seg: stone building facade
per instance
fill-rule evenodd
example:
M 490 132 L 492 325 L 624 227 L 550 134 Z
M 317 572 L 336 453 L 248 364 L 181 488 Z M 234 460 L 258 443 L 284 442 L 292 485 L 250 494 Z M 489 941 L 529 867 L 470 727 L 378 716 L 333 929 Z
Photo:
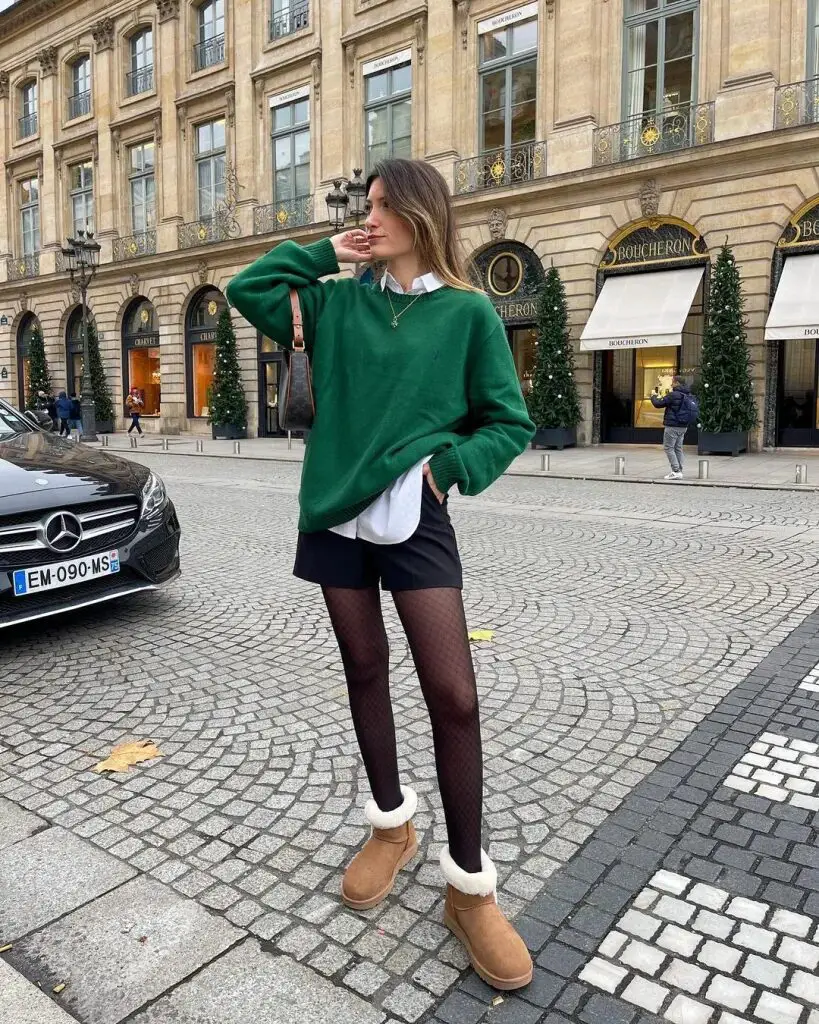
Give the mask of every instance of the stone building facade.
M 581 442 L 655 440 L 659 423 L 647 404 L 647 392 L 679 370 L 696 378 L 711 257 L 726 238 L 734 246 L 745 288 L 760 426 L 754 445 L 818 444 L 819 309 L 807 302 L 819 252 L 819 0 L 301 0 L 19 0 L 0 15 L 0 100 L 5 181 L 0 193 L 0 395 L 18 403 L 25 381 L 27 339 L 36 318 L 44 334 L 55 384 L 74 388 L 81 363 L 78 307 L 59 250 L 78 228 L 92 227 L 103 251 L 88 297 L 118 410 L 128 385 L 145 394 L 148 430 L 205 432 L 214 329 L 227 283 L 237 270 L 285 237 L 308 241 L 328 234 L 326 196 L 337 180 L 389 153 L 427 158 L 445 174 L 455 196 L 464 253 L 505 321 L 524 388 L 532 360 L 534 303 L 545 266 L 554 261 L 568 288 L 583 410 Z M 252 434 L 274 433 L 278 348 L 236 317 Z M 606 284 L 623 274 L 631 322 L 620 324 Z

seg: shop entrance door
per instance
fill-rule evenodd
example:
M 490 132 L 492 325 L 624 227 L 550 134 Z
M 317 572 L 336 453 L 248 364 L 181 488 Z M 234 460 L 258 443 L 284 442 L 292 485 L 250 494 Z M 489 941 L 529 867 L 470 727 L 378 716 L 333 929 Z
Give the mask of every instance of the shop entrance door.
M 792 339 L 780 342 L 779 363 L 780 367 L 777 410 L 777 443 L 781 446 L 802 447 L 819 446 L 819 355 L 819 341 L 812 339 Z
M 638 443 L 657 444 L 662 443 L 664 408 L 654 408 L 650 398 L 653 391 L 664 394 L 671 390 L 673 375 L 689 376 L 680 369 L 680 346 L 668 346 L 608 352 L 604 354 L 602 433 L 604 442 L 622 444 Z M 686 433 L 685 444 L 696 444 L 698 430 L 693 424 Z
M 278 400 L 281 365 L 281 354 L 273 354 L 259 363 L 259 437 L 278 437 L 284 433 L 279 429 L 278 416 Z
M 507 328 L 507 336 L 513 356 L 518 377 L 524 395 L 528 394 L 531 390 L 535 359 L 537 332 L 534 324 Z

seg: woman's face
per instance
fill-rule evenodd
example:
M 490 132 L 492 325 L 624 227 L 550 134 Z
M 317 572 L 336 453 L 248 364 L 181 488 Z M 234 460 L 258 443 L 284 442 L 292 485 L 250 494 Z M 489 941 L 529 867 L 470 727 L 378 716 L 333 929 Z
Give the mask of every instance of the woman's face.
M 410 224 L 391 209 L 388 201 L 384 196 L 383 184 L 380 178 L 376 178 L 372 183 L 367 199 L 367 214 L 365 222 L 365 229 L 367 233 L 373 259 L 381 261 L 388 261 L 411 253 L 414 249 L 413 232 Z

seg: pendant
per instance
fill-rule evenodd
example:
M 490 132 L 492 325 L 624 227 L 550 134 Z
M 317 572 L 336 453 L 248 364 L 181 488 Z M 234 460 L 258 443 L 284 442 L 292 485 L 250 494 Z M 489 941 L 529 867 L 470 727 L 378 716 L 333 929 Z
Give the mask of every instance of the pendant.
M 398 324 L 398 320 L 397 316 L 393 316 L 391 323 L 391 325 L 393 329 L 397 328 Z

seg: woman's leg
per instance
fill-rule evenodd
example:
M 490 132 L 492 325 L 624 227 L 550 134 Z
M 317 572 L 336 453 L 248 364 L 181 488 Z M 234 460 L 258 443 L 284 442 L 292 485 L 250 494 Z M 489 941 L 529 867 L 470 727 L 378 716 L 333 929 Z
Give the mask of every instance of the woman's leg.
M 357 589 L 323 587 L 323 593 L 340 650 L 346 677 L 353 723 L 373 796 L 380 811 L 389 812 L 399 807 L 404 800 L 399 783 L 395 730 L 389 686 L 389 649 L 377 587 Z
M 459 589 L 438 588 L 395 592 L 393 597 L 409 643 L 431 720 L 437 772 L 449 839 L 450 855 L 459 867 L 470 873 L 481 871 L 482 770 L 482 752 L 477 689 L 461 593 Z

